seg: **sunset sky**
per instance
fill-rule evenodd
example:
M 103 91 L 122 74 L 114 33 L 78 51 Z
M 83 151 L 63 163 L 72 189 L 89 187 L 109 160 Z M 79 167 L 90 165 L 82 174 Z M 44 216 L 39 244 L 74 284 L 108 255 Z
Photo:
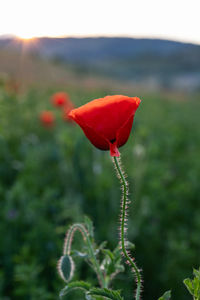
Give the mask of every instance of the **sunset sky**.
M 29 38 L 39 36 L 124 36 L 138 37 L 160 38 L 191 42 L 200 44 L 200 21 L 199 17 L 200 5 L 200 0 L 169 0 L 165 1 L 157 0 L 97 0 L 9 0 L 1 1 L 0 8 L 0 35 L 10 34 L 25 38 Z

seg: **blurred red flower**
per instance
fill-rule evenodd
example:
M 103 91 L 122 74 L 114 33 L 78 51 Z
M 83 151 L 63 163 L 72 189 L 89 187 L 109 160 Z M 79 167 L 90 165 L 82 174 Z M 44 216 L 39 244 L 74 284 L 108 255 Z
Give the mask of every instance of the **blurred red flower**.
M 40 120 L 42 124 L 46 127 L 52 127 L 54 125 L 55 117 L 54 119 L 54 114 L 50 111 L 45 111 L 41 112 L 40 116 Z
M 68 94 L 64 92 L 57 92 L 59 93 L 55 93 L 51 98 L 53 105 L 57 107 L 64 107 L 69 101 L 70 103 L 70 100 Z
M 122 146 L 127 142 L 132 126 L 135 113 L 141 101 L 138 97 L 131 97 L 120 95 L 114 95 L 112 96 L 107 96 L 104 98 L 97 99 L 90 102 L 78 108 L 73 110 L 69 113 L 68 117 L 74 120 L 82 129 L 87 137 L 93 145 L 102 150 L 110 150 L 110 156 L 119 156 L 120 154 L 118 148 Z

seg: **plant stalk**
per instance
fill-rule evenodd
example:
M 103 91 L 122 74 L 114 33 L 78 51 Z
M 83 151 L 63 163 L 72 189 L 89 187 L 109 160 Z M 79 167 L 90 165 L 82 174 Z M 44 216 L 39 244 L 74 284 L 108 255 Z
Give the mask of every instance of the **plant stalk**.
M 70 255 L 71 251 L 71 245 L 75 231 L 77 231 L 77 230 L 81 232 L 83 239 L 87 245 L 89 256 L 90 256 L 92 261 L 91 261 L 93 265 L 99 281 L 100 286 L 104 288 L 108 286 L 107 285 L 99 264 L 96 258 L 92 244 L 90 240 L 89 234 L 88 234 L 87 230 L 83 224 L 78 223 L 71 226 L 67 234 L 65 241 L 63 253 L 64 255 L 66 254 Z
M 128 201 L 127 203 L 128 197 L 128 184 L 125 178 L 124 173 L 120 164 L 120 162 L 119 158 L 115 157 L 114 156 L 113 161 L 122 185 L 122 203 L 120 221 L 120 241 L 123 254 L 126 259 L 127 264 L 131 266 L 135 274 L 137 287 L 136 290 L 135 298 L 136 300 L 140 300 L 141 298 L 141 293 L 142 281 L 140 271 L 137 266 L 133 259 L 128 252 L 126 248 L 126 234 L 127 226 L 126 228 L 127 217 L 127 213 Z

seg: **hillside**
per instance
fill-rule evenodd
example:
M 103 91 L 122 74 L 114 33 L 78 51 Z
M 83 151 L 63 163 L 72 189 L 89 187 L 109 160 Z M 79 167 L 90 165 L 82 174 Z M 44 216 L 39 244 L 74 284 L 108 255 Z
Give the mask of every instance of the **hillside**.
M 86 76 L 93 76 L 100 75 L 109 78 L 113 78 L 132 83 L 154 88 L 168 88 L 177 89 L 196 90 L 200 89 L 200 46 L 196 45 L 177 42 L 164 40 L 123 38 L 38 38 L 27 43 L 16 39 L 4 39 L 0 40 L 0 48 L 6 51 L 15 49 L 20 53 L 23 51 L 45 58 L 50 58 L 57 62 L 65 63 L 77 74 Z
M 71 77 L 65 68 L 60 67 L 55 64 L 33 56 L 27 54 L 14 51 L 0 50 L 0 72 L 1 76 L 6 75 L 10 78 L 19 82 L 24 86 L 29 86 L 40 83 L 44 85 L 50 85 L 51 83 L 58 84 L 65 84 L 69 79 Z
M 71 87 L 76 87 L 91 89 L 97 89 L 101 88 L 105 89 L 109 88 L 115 90 L 115 93 L 117 89 L 120 93 L 126 92 L 129 90 L 133 91 L 133 87 L 130 83 L 122 84 L 120 81 L 111 79 L 105 79 L 101 76 L 96 75 L 92 76 L 78 72 L 76 68 L 71 66 L 46 59 L 44 57 L 40 57 L 34 54 L 28 53 L 27 49 L 19 50 L 12 48 L 13 50 L 8 49 L 4 49 L 0 49 L 0 86 L 2 81 L 8 80 L 20 86 L 20 90 L 26 89 L 30 87 L 52 87 L 60 89 L 63 89 Z
M 76 62 L 95 61 L 109 59 L 119 59 L 121 60 L 132 59 L 143 56 L 148 54 L 152 56 L 156 55 L 164 58 L 180 54 L 186 59 L 188 59 L 188 54 L 192 54 L 199 57 L 200 53 L 200 46 L 192 44 L 178 42 L 158 39 L 145 39 L 123 38 L 107 38 L 102 37 L 98 38 L 39 38 L 31 40 L 25 47 L 32 51 L 36 51 L 41 54 L 52 57 L 59 56 L 66 60 L 70 60 Z M 23 41 L 13 38 L 5 38 L 0 40 L 0 47 L 11 48 L 9 47 L 20 49 L 23 45 Z

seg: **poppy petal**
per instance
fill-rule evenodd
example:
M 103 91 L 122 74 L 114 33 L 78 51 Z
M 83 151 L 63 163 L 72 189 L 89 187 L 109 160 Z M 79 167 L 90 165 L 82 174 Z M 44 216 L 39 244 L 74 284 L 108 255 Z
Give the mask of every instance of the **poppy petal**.
M 131 116 L 127 121 L 117 132 L 117 139 L 116 137 L 118 147 L 120 147 L 124 145 L 127 141 L 129 137 L 131 131 L 134 118 L 134 116 Z

